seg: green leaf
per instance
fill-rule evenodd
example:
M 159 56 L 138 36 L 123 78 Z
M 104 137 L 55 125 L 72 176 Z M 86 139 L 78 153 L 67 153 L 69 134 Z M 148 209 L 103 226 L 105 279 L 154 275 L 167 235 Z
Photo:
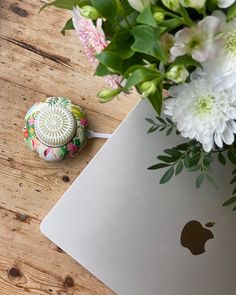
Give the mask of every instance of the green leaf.
M 175 159 L 173 157 L 165 156 L 164 156 L 161 155 L 157 157 L 158 160 L 159 158 L 159 160 L 167 163 L 171 163 L 175 162 Z
M 100 62 L 97 67 L 95 73 L 96 76 L 100 76 L 101 77 L 106 76 L 112 74 L 112 73 L 105 65 Z
M 135 53 L 131 48 L 132 43 L 133 45 L 134 39 L 129 29 L 120 29 L 116 32 L 115 32 L 110 43 L 106 48 L 105 51 L 111 51 L 118 52 L 120 57 L 123 59 L 128 59 L 132 57 Z
M 205 177 L 205 175 L 203 174 L 201 174 L 197 177 L 196 182 L 196 187 L 199 188 L 202 184 Z
M 121 58 L 118 53 L 108 51 L 104 51 L 97 55 L 96 54 L 96 58 L 112 72 L 117 73 L 121 73 L 122 71 L 122 64 L 123 62 Z
M 146 25 L 139 25 L 135 27 L 134 27 L 132 31 L 131 32 L 135 39 L 135 41 L 131 48 L 133 51 L 140 52 L 145 54 L 150 55 L 160 60 L 165 62 L 166 61 L 166 57 L 161 47 L 160 43 L 158 39 L 158 35 L 160 35 L 160 30 L 158 30 Z
M 50 6 L 54 6 L 60 8 L 72 10 L 77 4 L 78 6 L 80 1 L 76 0 L 56 0 L 49 3 L 45 3 L 47 4 L 43 5 L 39 11 L 39 13 L 44 9 Z
M 236 181 L 236 175 L 230 182 L 230 184 L 235 183 Z
M 151 124 L 155 125 L 155 123 L 152 119 L 148 118 L 145 118 L 145 120 Z
M 177 159 L 182 156 L 182 153 L 177 150 L 173 148 L 174 149 L 165 149 L 164 152 L 165 153 Z
M 189 156 L 187 153 L 184 158 L 184 164 L 185 168 L 189 168 Z
M 176 146 L 176 149 L 184 151 L 188 149 L 188 144 L 186 143 L 182 143 L 184 144 L 180 144 Z
M 200 63 L 192 58 L 191 56 L 187 55 L 182 55 L 184 56 L 180 56 L 175 59 L 171 64 L 170 68 L 169 69 L 177 65 L 184 65 L 187 69 L 189 66 L 202 67 Z
M 164 119 L 160 117 L 157 116 L 156 119 L 161 123 L 165 125 L 166 125 L 166 123 Z
M 179 19 L 175 18 L 170 19 L 164 20 L 158 23 L 158 25 L 164 28 L 165 28 L 165 32 L 167 32 L 171 31 L 176 28 L 182 25 L 183 23 L 183 21 Z
M 176 175 L 177 175 L 181 173 L 184 167 L 183 162 L 181 161 L 179 161 L 176 167 L 175 174 Z
M 148 170 L 155 170 L 163 168 L 170 166 L 170 164 L 163 163 L 160 163 L 153 165 L 149 167 L 148 166 Z
M 190 169 L 192 166 L 196 166 L 198 163 L 200 159 L 200 155 L 197 155 L 193 156 L 193 157 L 189 159 L 188 166 Z
M 201 166 L 199 163 L 198 165 L 192 166 L 188 169 L 189 172 L 193 172 L 198 171 L 201 167 Z
M 148 96 L 148 99 L 159 116 L 161 113 L 163 101 L 162 90 L 162 82 L 160 82 L 156 87 L 157 89 L 155 93 Z M 162 79 L 161 77 L 160 79 Z
M 230 161 L 235 165 L 236 165 L 236 155 L 232 152 L 229 150 L 227 154 Z
M 232 193 L 232 195 L 236 194 L 236 188 L 235 188 Z
M 167 117 L 166 120 L 169 124 L 174 126 L 173 122 Z
M 232 204 L 232 203 L 236 202 L 236 196 L 232 196 L 232 197 L 223 203 L 223 206 L 227 206 Z
M 157 25 L 157 24 L 153 16 L 150 5 L 147 5 L 143 11 L 141 12 L 137 18 L 137 21 L 140 23 L 151 26 L 151 27 L 155 27 L 156 29 Z
M 171 126 L 167 131 L 166 134 L 166 136 L 169 136 L 171 133 L 173 129 Z
M 228 20 L 232 20 L 236 15 L 236 3 L 234 4 L 227 9 L 227 18 Z
M 156 71 L 143 67 L 139 69 L 138 69 L 131 74 L 127 80 L 125 87 L 126 90 L 128 90 L 132 87 L 142 82 L 152 80 L 161 77 L 161 76 L 160 72 Z
M 75 29 L 73 23 L 72 18 L 68 20 L 61 31 L 62 34 L 65 35 L 65 31 L 68 30 L 74 30 Z
M 163 184 L 169 181 L 172 177 L 174 173 L 174 168 L 172 167 L 170 167 L 164 174 L 160 180 L 160 184 Z
M 226 162 L 225 158 L 222 153 L 219 153 L 218 155 L 218 159 L 221 164 L 224 165 L 226 164 Z
M 158 129 L 160 127 L 156 126 L 152 126 L 148 131 L 147 133 L 152 133 Z
M 115 18 L 117 14 L 118 10 L 118 1 L 116 0 L 91 0 L 91 2 L 93 5 L 104 18 L 111 19 Z
M 214 160 L 211 154 L 208 154 L 204 155 L 204 164 L 205 166 L 209 166 L 212 162 Z

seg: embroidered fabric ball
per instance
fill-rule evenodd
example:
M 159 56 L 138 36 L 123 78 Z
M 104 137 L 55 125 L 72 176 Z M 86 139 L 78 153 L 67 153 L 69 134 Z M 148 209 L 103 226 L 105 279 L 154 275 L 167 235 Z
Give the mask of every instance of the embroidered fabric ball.
M 49 161 L 56 161 L 63 160 L 67 155 L 72 156 L 81 150 L 85 146 L 88 135 L 87 127 L 88 129 L 88 122 L 81 107 L 72 103 L 72 101 L 63 97 L 48 97 L 45 102 L 38 102 L 29 109 L 25 117 L 25 126 L 23 130 L 24 138 L 26 144 L 30 150 L 38 153 L 40 158 Z

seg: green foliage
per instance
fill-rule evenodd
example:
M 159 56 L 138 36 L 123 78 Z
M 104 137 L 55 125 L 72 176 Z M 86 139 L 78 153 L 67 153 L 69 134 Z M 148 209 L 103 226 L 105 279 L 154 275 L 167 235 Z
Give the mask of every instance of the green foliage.
M 40 12 L 44 9 L 48 7 L 52 6 L 64 9 L 69 9 L 70 11 L 74 7 L 78 5 L 78 6 L 82 6 L 90 3 L 90 1 L 80 0 L 56 0 L 49 3 L 45 3 L 47 4 L 43 5 L 39 12 Z
M 136 52 L 140 52 L 145 54 L 156 58 L 157 59 L 165 62 L 166 58 L 159 41 L 157 37 L 161 35 L 161 29 L 155 29 L 147 25 L 138 25 L 133 28 L 131 32 L 135 39 L 134 43 L 131 47 L 132 50 Z
M 154 17 L 153 18 L 153 13 L 152 13 L 150 5 L 147 5 L 145 9 L 140 14 L 137 18 L 137 21 L 142 24 L 148 25 L 155 28 L 157 27 L 157 23 Z
M 232 20 L 236 15 L 236 3 L 235 3 L 227 9 L 227 18 L 228 20 Z
M 164 154 L 157 157 L 161 162 L 154 165 L 148 168 L 149 170 L 153 170 L 165 168 L 169 168 L 167 170 L 161 178 L 159 183 L 164 183 L 169 181 L 174 175 L 178 175 L 185 169 L 191 172 L 199 171 L 200 173 L 196 179 L 196 187 L 199 188 L 202 184 L 205 178 L 214 183 L 214 181 L 210 175 L 210 168 L 213 158 L 211 154 L 205 152 L 202 148 L 201 144 L 194 140 L 190 141 L 190 142 L 178 145 L 173 148 L 164 150 Z M 159 118 L 161 122 L 164 126 L 167 125 L 163 118 Z M 154 126 L 156 124 L 150 119 L 145 119 Z M 170 128 L 174 128 L 176 126 L 172 125 Z M 164 128 L 162 127 L 160 131 Z M 153 132 L 153 130 L 150 131 Z
M 157 130 L 161 132 L 164 131 L 166 131 L 166 135 L 168 136 L 172 134 L 173 129 L 176 129 L 175 132 L 178 136 L 179 133 L 176 128 L 175 124 L 168 118 L 165 118 L 165 119 L 158 116 L 156 117 L 157 121 L 158 122 L 154 122 L 152 119 L 148 118 L 144 119 L 149 123 L 153 125 L 149 128 L 148 133 L 151 133 Z
M 61 31 L 62 34 L 65 35 L 65 31 L 70 30 L 74 30 L 74 26 L 72 20 L 72 18 L 68 20 L 65 25 Z
M 91 2 L 93 5 L 101 15 L 105 18 L 109 19 L 113 19 L 117 15 L 118 11 L 118 1 L 116 0 L 91 0 Z
M 232 192 L 228 199 L 228 200 L 225 201 L 223 205 L 224 206 L 232 205 L 234 203 L 235 205 L 236 201 L 236 184 L 235 187 Z M 235 184 L 236 182 L 236 168 L 235 168 L 232 173 L 232 178 L 230 182 L 231 184 Z M 236 206 L 234 206 L 233 209 L 234 212 L 236 210 Z
M 121 74 L 122 72 L 122 63 L 123 63 L 122 59 L 118 53 L 110 51 L 103 51 L 103 52 L 97 55 L 96 56 L 96 57 L 100 62 L 101 63 L 105 66 L 111 71 L 109 72 L 117 73 Z

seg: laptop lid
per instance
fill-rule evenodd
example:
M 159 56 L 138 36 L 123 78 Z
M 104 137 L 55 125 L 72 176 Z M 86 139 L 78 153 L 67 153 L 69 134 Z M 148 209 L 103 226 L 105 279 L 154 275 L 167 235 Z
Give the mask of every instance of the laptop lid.
M 133 110 L 76 180 L 44 220 L 41 225 L 41 232 L 117 293 L 121 295 L 220 295 L 234 295 L 236 288 L 235 274 L 236 270 L 236 215 L 228 208 L 223 208 L 222 203 L 232 190 L 229 184 L 230 174 L 233 167 L 223 167 L 215 162 L 213 175 L 220 188 L 215 188 L 212 184 L 206 183 L 197 190 L 194 183 L 197 175 L 195 173 L 183 172 L 168 183 L 163 185 L 158 184 L 163 171 L 151 171 L 146 168 L 155 163 L 157 155 L 162 153 L 163 149 L 172 147 L 182 142 L 182 138 L 178 136 L 170 136 L 157 132 L 147 134 L 149 125 L 143 118 L 155 118 L 155 113 L 147 101 L 142 100 Z

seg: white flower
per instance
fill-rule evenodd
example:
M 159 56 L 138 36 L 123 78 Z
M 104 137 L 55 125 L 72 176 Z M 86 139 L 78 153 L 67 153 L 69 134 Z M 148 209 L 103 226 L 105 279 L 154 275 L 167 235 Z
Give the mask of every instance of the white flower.
M 226 23 L 223 26 L 223 48 L 226 55 L 229 60 L 229 61 L 234 63 L 234 66 L 236 66 L 236 19 L 233 20 L 233 21 Z
M 236 0 L 218 0 L 217 3 L 218 7 L 222 8 L 226 8 L 232 5 L 235 1 Z
M 193 8 L 197 10 L 202 10 L 200 9 L 204 8 L 206 1 L 207 0 L 181 0 L 179 1 L 182 6 L 187 7 Z
M 236 19 L 226 23 L 226 18 L 224 14 L 220 15 L 218 11 L 217 12 L 221 20 L 220 32 L 217 37 L 218 40 L 215 44 L 215 49 L 216 47 L 218 52 L 215 57 L 214 62 L 208 61 L 202 63 L 203 68 L 205 72 L 212 72 L 220 74 L 220 79 L 225 79 L 223 78 L 227 76 L 236 73 Z M 215 14 L 216 16 L 216 11 Z
M 177 123 L 177 128 L 183 137 L 195 139 L 201 143 L 206 152 L 210 152 L 215 144 L 222 149 L 224 143 L 228 145 L 233 143 L 235 139 L 234 134 L 236 134 L 236 75 L 231 75 L 225 83 L 222 83 L 210 75 L 206 75 L 188 83 L 184 83 L 178 86 L 171 87 L 169 91 L 171 98 L 166 100 L 164 113 L 172 117 L 173 122 Z
M 219 29 L 220 23 L 220 19 L 214 16 L 207 16 L 195 26 L 190 28 L 185 28 L 177 32 L 175 36 L 175 43 L 171 50 L 171 54 L 176 57 L 181 55 L 190 54 L 196 61 L 202 62 L 208 59 L 214 58 L 217 52 L 217 48 L 214 43 L 215 36 Z
M 153 3 L 156 1 L 154 0 L 128 0 L 129 5 L 136 10 L 140 12 L 142 12 L 144 10 L 145 6 L 146 6 L 151 3 Z

